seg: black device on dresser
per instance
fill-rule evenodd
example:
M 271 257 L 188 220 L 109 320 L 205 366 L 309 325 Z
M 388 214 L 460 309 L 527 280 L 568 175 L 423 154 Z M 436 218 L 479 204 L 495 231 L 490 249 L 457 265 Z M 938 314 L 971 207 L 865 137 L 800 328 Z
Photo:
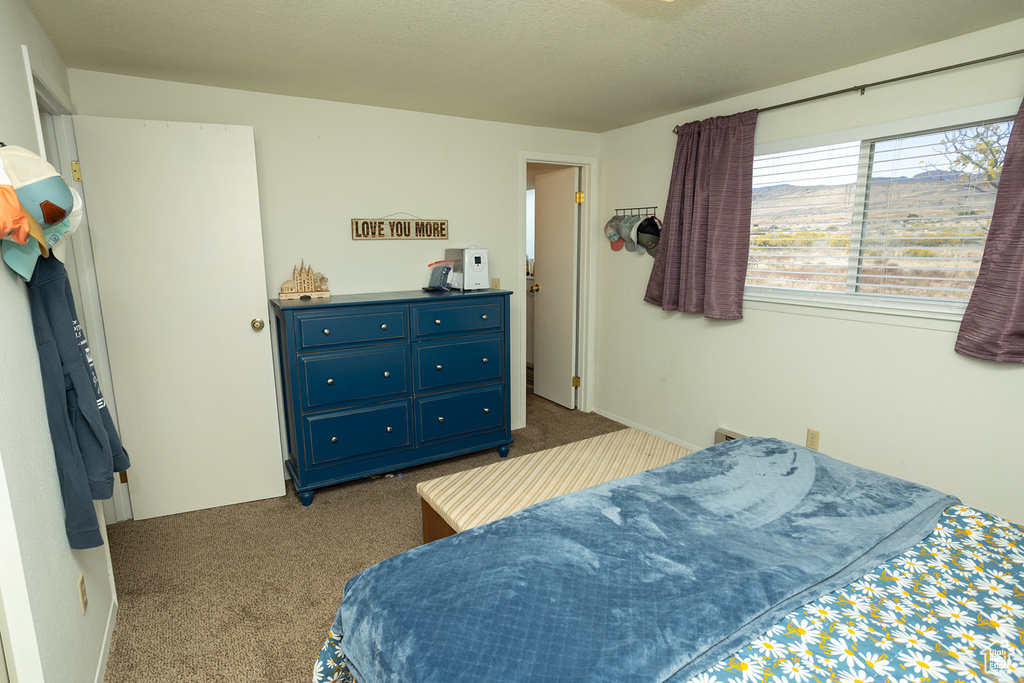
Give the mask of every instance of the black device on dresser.
M 415 291 L 332 296 L 328 299 L 271 301 L 278 343 L 288 448 L 286 465 L 303 505 L 311 504 L 315 488 L 494 447 L 505 458 L 511 444 L 509 378 L 509 290 L 478 290 L 460 292 Z

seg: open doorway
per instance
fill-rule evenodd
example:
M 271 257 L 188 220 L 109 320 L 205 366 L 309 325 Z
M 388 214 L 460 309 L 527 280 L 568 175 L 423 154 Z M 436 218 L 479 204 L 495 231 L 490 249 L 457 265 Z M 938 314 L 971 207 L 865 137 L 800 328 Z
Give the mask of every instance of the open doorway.
M 526 375 L 527 383 L 526 422 L 577 409 L 578 365 L 579 264 L 581 205 L 577 200 L 581 188 L 583 169 L 576 165 L 547 163 L 527 163 L 526 210 L 527 299 L 526 306 Z

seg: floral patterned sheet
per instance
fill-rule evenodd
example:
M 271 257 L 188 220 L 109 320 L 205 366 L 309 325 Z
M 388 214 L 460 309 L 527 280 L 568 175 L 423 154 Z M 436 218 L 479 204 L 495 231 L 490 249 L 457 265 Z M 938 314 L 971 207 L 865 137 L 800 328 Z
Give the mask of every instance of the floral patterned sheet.
M 690 683 L 912 683 L 936 681 L 1024 683 L 1024 528 L 1001 518 L 959 505 L 948 508 L 928 539 L 843 588 L 826 595 L 794 611 L 744 648 L 692 679 Z M 331 632 L 314 667 L 313 683 L 356 683 L 345 662 L 340 638 Z

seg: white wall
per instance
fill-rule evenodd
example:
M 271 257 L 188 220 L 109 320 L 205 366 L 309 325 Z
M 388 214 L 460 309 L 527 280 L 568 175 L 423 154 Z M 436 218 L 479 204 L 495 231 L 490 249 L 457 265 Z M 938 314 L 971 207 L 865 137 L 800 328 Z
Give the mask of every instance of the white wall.
M 511 351 L 513 428 L 524 425 L 525 336 L 520 324 L 525 315 L 525 256 L 521 222 L 524 209 L 519 165 L 521 151 L 597 157 L 597 134 L 504 124 L 387 109 L 71 70 L 72 95 L 79 114 L 128 118 L 238 124 L 254 126 L 267 273 L 267 296 L 274 297 L 302 258 L 328 277 L 332 294 L 419 289 L 427 283 L 427 264 L 444 256 L 444 249 L 478 245 L 489 249 L 491 278 L 500 277 L 503 289 L 511 289 L 512 346 Z M 400 212 L 449 220 L 449 241 L 352 241 L 350 219 L 380 217 Z
M 64 530 L 64 513 L 46 418 L 38 360 L 25 285 L 10 269 L 0 266 L 0 390 L 5 402 L 0 417 L 0 582 L 3 610 L 1 631 L 7 641 L 12 679 L 24 683 L 40 681 L 94 681 L 102 674 L 116 607 L 111 587 L 110 557 L 106 547 L 84 551 L 71 551 Z M 0 141 L 39 151 L 32 94 L 20 47 L 28 44 L 33 69 L 48 88 L 67 104 L 69 87 L 63 62 L 21 0 L 0 0 Z M 85 574 L 90 603 L 86 616 L 81 615 L 76 582 L 81 571 Z
M 447 246 L 489 246 L 492 274 L 515 292 L 512 311 L 514 328 L 524 314 L 519 151 L 602 157 L 601 216 L 610 216 L 616 206 L 664 205 L 677 123 L 769 104 L 1022 47 L 1023 21 L 962 38 L 597 136 L 78 71 L 66 76 L 63 62 L 21 0 L 0 0 L 0 141 L 36 148 L 36 130 L 19 45 L 28 43 L 37 74 L 66 104 L 71 91 L 79 114 L 253 125 L 256 133 L 269 296 L 302 257 L 326 274 L 335 293 L 419 288 L 427 276 L 425 266 Z M 1024 369 L 969 360 L 952 352 L 956 326 L 869 315 L 824 314 L 805 308 L 748 304 L 744 321 L 719 323 L 688 315 L 664 313 L 641 300 L 652 260 L 629 258 L 602 247 L 598 257 L 597 403 L 600 411 L 695 446 L 709 445 L 716 426 L 801 441 L 808 425 L 821 430 L 823 450 L 848 460 L 927 483 L 959 495 L 968 503 L 1024 522 L 1019 414 L 1024 401 Z M 17 681 L 91 680 L 102 665 L 116 602 L 101 587 L 110 568 L 106 549 L 75 553 L 67 548 L 24 285 L 7 268 L 0 268 L 0 388 L 9 400 L 0 416 L 0 592 Z M 758 124 L 759 151 L 805 137 L 980 104 L 1020 100 L 1022 60 L 1016 59 L 764 114 Z M 350 240 L 348 219 L 397 213 L 450 219 L 453 238 L 446 243 L 422 242 L 357 243 Z M 83 570 L 90 588 L 90 615 L 80 616 L 73 582 Z M 513 329 L 513 368 L 523 365 L 522 332 Z M 59 640 L 59 655 L 40 651 Z
M 1021 409 L 1024 404 L 1024 367 L 995 364 L 963 357 L 952 351 L 958 324 L 872 314 L 854 314 L 783 305 L 746 304 L 742 322 L 708 321 L 697 315 L 665 312 L 642 301 L 653 261 L 604 248 L 598 255 L 597 407 L 600 412 L 700 448 L 711 444 L 717 426 L 803 443 L 808 426 L 821 431 L 821 450 L 837 457 L 939 488 L 978 508 L 1024 522 Z M 1024 48 L 1024 20 L 960 38 L 603 134 L 601 138 L 601 216 L 612 216 L 615 207 L 657 205 L 664 211 L 675 143 L 673 125 L 790 101 L 855 85 Z M 758 154 L 837 138 L 835 131 L 862 128 L 877 133 L 890 121 L 919 117 L 918 128 L 967 121 L 981 109 L 1014 115 L 1024 93 L 1024 57 L 973 67 L 766 113 L 757 121 L 756 140 Z

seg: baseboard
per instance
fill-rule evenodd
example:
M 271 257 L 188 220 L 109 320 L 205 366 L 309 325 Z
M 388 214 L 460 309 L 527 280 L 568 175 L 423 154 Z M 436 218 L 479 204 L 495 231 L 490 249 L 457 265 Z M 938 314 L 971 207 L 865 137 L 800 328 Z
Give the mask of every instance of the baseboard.
M 659 437 L 670 442 L 684 447 L 694 451 L 701 450 L 704 446 L 697 446 L 630 419 L 625 418 L 610 412 L 595 408 L 594 412 L 602 416 Z

